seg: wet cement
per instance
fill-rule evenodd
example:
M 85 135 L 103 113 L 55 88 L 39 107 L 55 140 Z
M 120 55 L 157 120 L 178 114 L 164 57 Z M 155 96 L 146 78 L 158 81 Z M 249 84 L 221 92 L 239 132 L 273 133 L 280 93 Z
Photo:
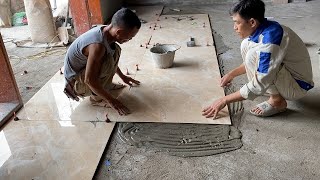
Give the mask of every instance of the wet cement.
M 236 127 L 225 125 L 213 125 L 191 124 L 174 124 L 152 123 L 120 123 L 118 129 L 118 134 L 123 141 L 137 147 L 145 146 L 159 149 L 162 151 L 167 152 L 171 155 L 183 157 L 193 157 L 214 155 L 238 149 L 242 146 L 241 137 L 241 133 Z

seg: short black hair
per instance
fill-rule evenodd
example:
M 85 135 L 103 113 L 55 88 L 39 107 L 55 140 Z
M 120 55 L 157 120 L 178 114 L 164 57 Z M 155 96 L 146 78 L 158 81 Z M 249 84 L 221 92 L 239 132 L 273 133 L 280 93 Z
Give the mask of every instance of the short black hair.
M 234 14 L 238 13 L 243 19 L 248 20 L 251 18 L 253 18 L 259 21 L 260 23 L 264 21 L 265 7 L 265 5 L 263 1 L 261 0 L 239 0 L 239 2 L 235 3 L 233 7 L 230 10 L 230 15 L 234 15 Z
M 141 25 L 140 19 L 138 17 L 134 12 L 127 8 L 123 8 L 119 10 L 113 15 L 111 22 L 112 25 L 115 26 L 124 28 L 128 30 L 134 29 L 135 27 L 138 29 L 140 29 Z

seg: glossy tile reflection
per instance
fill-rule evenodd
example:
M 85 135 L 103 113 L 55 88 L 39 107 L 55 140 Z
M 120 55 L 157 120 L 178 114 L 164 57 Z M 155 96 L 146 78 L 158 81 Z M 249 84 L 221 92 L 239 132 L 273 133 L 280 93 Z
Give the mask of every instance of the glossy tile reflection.
M 105 116 L 107 112 L 107 109 L 103 107 L 92 106 L 89 101 L 88 97 L 80 100 L 79 102 L 68 99 L 66 95 L 63 92 L 64 84 L 64 80 L 63 75 L 59 75 L 59 71 L 53 78 L 49 80 L 47 84 L 39 90 L 35 96 L 33 97 L 25 104 L 23 109 L 17 114 L 20 119 L 27 120 L 52 120 L 67 121 L 71 120 L 78 121 L 94 121 L 98 120 L 101 121 L 105 121 Z M 116 97 L 120 94 L 122 90 L 118 90 L 111 93 Z
M 91 179 L 102 154 L 106 144 L 114 126 L 114 123 L 96 122 L 62 121 L 62 124 L 58 121 L 11 121 L 0 133 L 0 175 L 1 179 L 86 179 Z

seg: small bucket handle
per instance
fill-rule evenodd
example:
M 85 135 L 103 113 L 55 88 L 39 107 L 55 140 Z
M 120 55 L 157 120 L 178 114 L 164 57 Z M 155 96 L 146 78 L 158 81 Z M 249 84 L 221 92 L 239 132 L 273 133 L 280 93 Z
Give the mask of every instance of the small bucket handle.
M 176 47 L 177 48 L 173 51 L 167 51 L 170 52 L 174 52 L 180 49 L 182 47 L 180 45 L 174 44 L 162 44 L 158 43 L 154 46 L 170 45 L 172 45 Z

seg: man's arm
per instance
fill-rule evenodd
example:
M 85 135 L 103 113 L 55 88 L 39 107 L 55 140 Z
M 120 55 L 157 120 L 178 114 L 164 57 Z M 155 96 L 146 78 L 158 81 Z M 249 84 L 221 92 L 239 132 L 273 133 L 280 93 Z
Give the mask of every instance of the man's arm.
M 116 73 L 121 79 L 123 79 L 121 78 L 125 76 L 122 72 L 118 66 L 117 68 Z
M 246 73 L 246 70 L 244 64 L 241 64 L 240 66 L 234 69 L 222 77 L 220 82 L 220 86 L 223 87 L 230 84 L 231 81 L 236 77 Z
M 201 114 L 207 118 L 211 117 L 216 118 L 219 111 L 225 107 L 228 103 L 244 100 L 245 99 L 241 96 L 240 91 L 236 91 L 238 92 L 233 93 L 219 99 L 214 102 L 209 106 L 203 109 L 203 114 Z M 233 79 L 233 78 L 241 75 L 246 73 L 246 70 L 244 64 L 241 64 L 240 66 L 231 71 L 221 78 L 221 84 L 219 84 L 223 87 L 229 84 Z
M 125 115 L 130 113 L 128 108 L 127 108 L 120 102 L 116 99 L 111 96 L 107 91 L 105 91 L 99 81 L 100 69 L 100 68 L 102 64 L 102 59 L 105 53 L 105 49 L 102 45 L 98 44 L 92 44 L 87 47 L 88 57 L 86 69 L 85 74 L 85 79 L 84 81 L 90 88 L 95 94 L 101 97 L 111 105 L 111 107 L 118 111 L 119 115 Z
M 118 67 L 116 72 L 118 76 L 122 79 L 124 83 L 129 84 L 127 85 L 132 86 L 133 84 L 133 83 L 137 85 L 140 85 L 140 82 L 128 76 L 124 75 L 121 71 L 119 67 Z
M 237 77 L 238 76 L 246 73 L 246 70 L 244 64 L 242 63 L 241 65 L 230 72 L 234 77 Z
M 240 91 L 236 91 L 238 92 L 235 92 L 219 99 L 217 100 L 211 105 L 202 110 L 203 114 L 201 114 L 207 118 L 211 118 L 210 117 L 216 118 L 219 111 L 224 108 L 227 104 L 234 102 L 245 100 L 242 96 L 241 97 Z

